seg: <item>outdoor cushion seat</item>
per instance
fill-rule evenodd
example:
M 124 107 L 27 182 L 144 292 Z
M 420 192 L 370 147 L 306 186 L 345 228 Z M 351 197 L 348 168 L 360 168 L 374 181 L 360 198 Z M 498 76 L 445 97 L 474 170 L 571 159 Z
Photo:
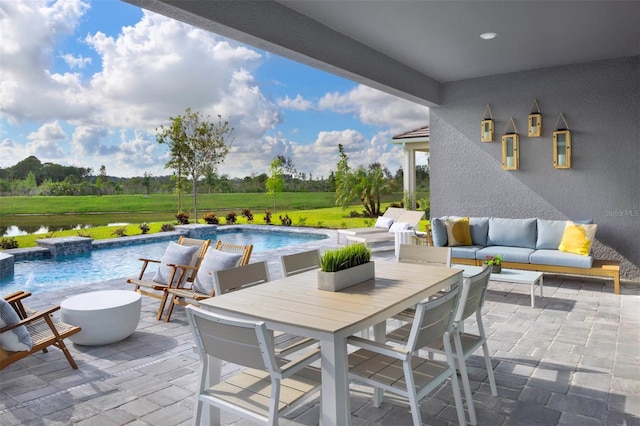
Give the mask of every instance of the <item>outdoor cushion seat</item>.
M 503 262 L 507 262 L 530 263 L 530 256 L 535 250 L 531 248 L 502 246 L 490 246 L 479 250 L 476 253 L 476 259 L 483 261 L 489 256 L 494 257 L 501 254 Z
M 546 265 L 565 266 L 583 268 L 591 268 L 593 264 L 593 256 L 586 256 L 570 253 L 563 252 L 556 250 L 550 250 L 540 249 L 531 254 L 529 258 L 531 264 L 532 263 Z
M 457 246 L 451 247 L 452 251 L 452 257 L 458 258 L 471 259 L 476 259 L 476 252 L 484 247 L 477 245 L 473 245 L 471 246 Z

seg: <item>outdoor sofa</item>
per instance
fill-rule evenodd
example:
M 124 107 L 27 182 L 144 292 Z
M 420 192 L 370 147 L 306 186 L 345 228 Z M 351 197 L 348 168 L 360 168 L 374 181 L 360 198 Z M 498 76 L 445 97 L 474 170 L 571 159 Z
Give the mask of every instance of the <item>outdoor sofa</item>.
M 481 266 L 487 257 L 502 256 L 502 268 L 530 270 L 543 272 L 612 278 L 614 282 L 614 293 L 620 294 L 620 261 L 614 260 L 594 259 L 590 251 L 596 227 L 588 221 L 578 222 L 530 218 L 520 219 L 485 217 L 469 217 L 445 216 L 431 220 L 431 229 L 434 246 L 452 246 L 452 263 Z M 576 237 L 583 240 L 576 242 Z

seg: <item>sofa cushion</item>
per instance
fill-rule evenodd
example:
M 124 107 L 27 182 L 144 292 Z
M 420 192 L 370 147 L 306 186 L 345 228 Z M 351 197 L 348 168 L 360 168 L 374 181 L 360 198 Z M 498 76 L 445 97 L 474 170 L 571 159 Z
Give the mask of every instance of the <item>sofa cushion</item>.
M 561 242 L 565 227 L 567 221 L 559 220 L 551 220 L 537 219 L 537 234 L 536 249 L 549 249 L 556 250 Z
M 32 346 L 32 339 L 27 329 L 23 324 L 13 329 L 0 334 L 0 347 L 8 352 L 23 351 L 31 350 Z M 7 326 L 16 324 L 20 322 L 20 318 L 14 309 L 6 300 L 0 298 L 0 328 Z
M 593 224 L 577 224 L 569 220 L 566 224 L 562 239 L 558 247 L 560 251 L 584 256 L 588 256 L 590 252 L 592 243 L 596 233 L 597 225 Z
M 468 246 L 472 245 L 469 223 L 469 218 L 467 217 L 462 218 L 454 217 L 449 217 L 445 220 L 445 224 L 447 233 L 448 247 L 459 246 Z
M 447 246 L 447 233 L 444 221 L 446 218 L 433 218 L 431 221 L 431 229 L 433 242 L 435 246 Z
M 536 245 L 536 218 L 524 219 L 489 218 L 489 226 L 487 246 L 500 246 L 519 247 L 535 249 Z
M 470 217 L 470 230 L 472 242 L 474 245 L 485 246 L 487 245 L 488 232 L 489 228 L 489 218 L 485 217 Z
M 534 251 L 534 249 L 518 247 L 502 246 L 488 246 L 476 252 L 476 259 L 483 261 L 489 256 L 496 257 L 494 256 L 501 255 L 503 262 L 507 262 L 530 263 L 530 256 Z
M 451 248 L 451 255 L 452 257 L 468 259 L 476 259 L 476 252 L 484 247 L 476 245 L 474 246 L 457 246 Z
M 549 250 L 543 249 L 541 250 L 536 250 L 530 257 L 530 262 L 535 264 L 563 266 L 582 268 L 591 268 L 594 259 L 590 256 L 586 256 L 563 252 L 556 250 Z

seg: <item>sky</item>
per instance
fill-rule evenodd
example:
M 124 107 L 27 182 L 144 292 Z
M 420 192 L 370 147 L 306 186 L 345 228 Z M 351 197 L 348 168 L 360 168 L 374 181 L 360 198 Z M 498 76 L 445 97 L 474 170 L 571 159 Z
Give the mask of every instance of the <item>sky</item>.
M 108 175 L 123 177 L 142 176 L 145 172 L 157 176 L 172 174 L 164 165 L 168 159 L 165 145 L 156 142 L 156 128 L 170 125 L 170 118 L 183 114 L 188 107 L 216 121 L 219 114 L 234 128 L 231 151 L 218 169 L 219 174 L 241 177 L 268 172 L 271 161 L 278 155 L 289 156 L 298 171 L 314 178 L 327 177 L 338 161 L 338 144 L 344 145 L 351 167 L 379 162 L 394 173 L 402 164 L 402 148 L 388 143 L 393 135 L 428 124 L 428 108 L 267 52 L 139 8 L 119 0 L 0 0 L 0 168 L 9 167 L 31 155 L 43 162 L 91 168 L 96 175 L 103 164 Z M 418 164 L 426 162 L 422 155 L 417 158 Z

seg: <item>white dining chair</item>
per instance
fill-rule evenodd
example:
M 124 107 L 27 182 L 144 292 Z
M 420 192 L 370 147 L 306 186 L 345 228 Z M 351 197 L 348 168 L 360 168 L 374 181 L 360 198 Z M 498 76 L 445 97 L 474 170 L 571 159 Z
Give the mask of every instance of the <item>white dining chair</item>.
M 348 338 L 348 343 L 359 348 L 348 356 L 350 378 L 378 389 L 374 394 L 374 406 L 379 407 L 382 402 L 384 392 L 391 392 L 409 399 L 414 426 L 422 426 L 419 401 L 446 381 L 451 380 L 458 420 L 461 425 L 466 425 L 466 420 L 451 345 L 451 335 L 453 331 L 453 321 L 459 298 L 459 287 L 457 286 L 446 294 L 434 300 L 419 302 L 409 336 L 404 346 L 394 346 L 353 336 Z M 441 341 L 446 353 L 446 361 L 426 359 L 417 355 L 417 350 L 431 341 Z
M 286 277 L 319 268 L 320 266 L 320 251 L 316 249 L 288 255 L 284 255 L 280 257 L 284 277 Z
M 234 291 L 240 291 L 245 288 L 257 285 L 263 284 L 269 281 L 269 275 L 267 261 L 261 261 L 238 267 L 225 269 L 213 272 L 213 281 L 216 295 L 222 295 Z M 275 347 L 274 349 L 277 357 L 287 357 L 302 349 L 318 343 L 312 339 L 278 331 L 274 331 L 273 336 Z
M 200 375 L 196 393 L 195 424 L 200 425 L 205 405 L 216 407 L 208 424 L 220 425 L 220 410 L 224 410 L 254 422 L 271 425 L 278 425 L 280 416 L 293 409 L 314 395 L 321 388 L 320 369 L 309 365 L 319 359 L 320 353 L 318 349 L 285 364 L 277 361 L 271 334 L 264 322 L 244 320 L 228 316 L 221 316 L 191 305 L 186 308 L 188 320 L 194 335 L 196 350 L 200 357 Z M 225 380 L 207 385 L 212 366 L 208 363 L 222 361 L 246 367 Z
M 497 396 L 497 389 L 489 350 L 482 320 L 482 310 L 491 272 L 491 268 L 486 267 L 479 273 L 471 277 L 464 279 L 459 304 L 454 317 L 454 331 L 452 339 L 457 367 L 460 371 L 462 381 L 471 424 L 477 424 L 477 420 L 467 368 L 466 362 L 478 348 L 482 347 L 492 396 Z M 403 344 L 408 341 L 412 329 L 410 323 L 405 325 L 387 334 L 387 341 Z M 433 340 L 420 347 L 431 354 L 435 353 L 447 356 L 446 348 L 440 340 Z M 464 321 L 473 315 L 475 314 L 478 331 L 478 335 L 462 331 Z

